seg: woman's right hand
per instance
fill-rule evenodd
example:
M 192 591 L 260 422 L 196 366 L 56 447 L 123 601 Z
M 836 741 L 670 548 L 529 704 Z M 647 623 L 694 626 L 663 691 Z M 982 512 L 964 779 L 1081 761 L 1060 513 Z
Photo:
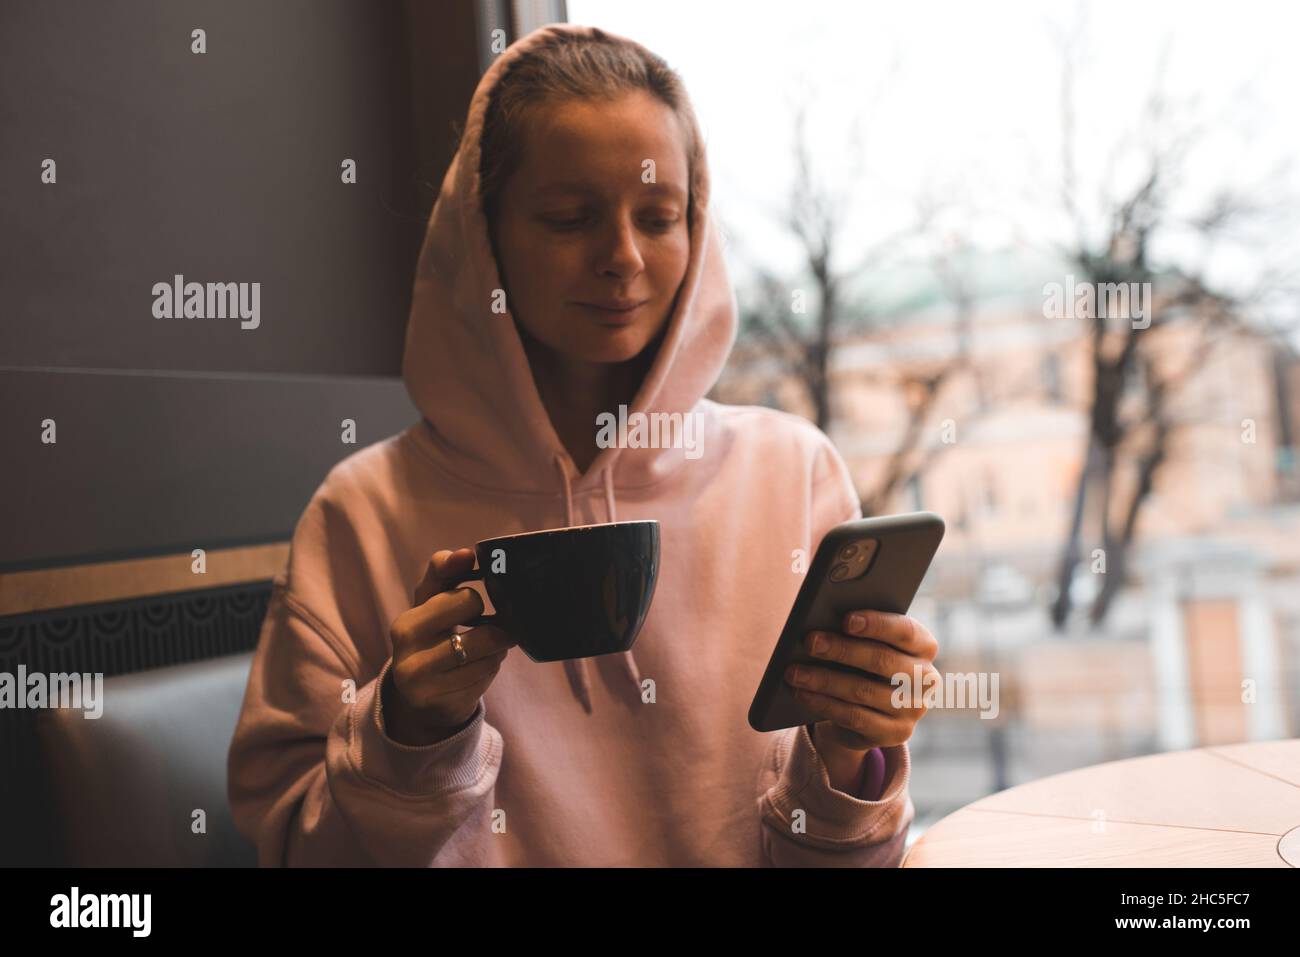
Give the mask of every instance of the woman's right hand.
M 498 627 L 484 624 L 461 634 L 462 647 L 468 660 L 462 665 L 452 647 L 453 627 L 467 622 L 484 611 L 482 598 L 470 587 L 451 588 L 474 568 L 474 552 L 468 548 L 435 552 L 414 595 L 414 607 L 398 616 L 390 627 L 394 658 L 382 694 L 384 728 L 389 738 L 402 744 L 421 747 L 451 737 L 474 716 L 479 700 L 494 679 L 509 649 L 517 643 Z

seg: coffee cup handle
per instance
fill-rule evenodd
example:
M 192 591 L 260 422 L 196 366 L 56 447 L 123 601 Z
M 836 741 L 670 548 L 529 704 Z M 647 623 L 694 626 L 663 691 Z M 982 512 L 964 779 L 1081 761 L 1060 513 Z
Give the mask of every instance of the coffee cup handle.
M 472 628 L 484 625 L 493 625 L 497 627 L 505 627 L 499 613 L 478 615 L 462 623 L 462 627 Z M 484 571 L 479 568 L 471 571 L 460 578 L 460 582 L 471 581 L 484 581 Z

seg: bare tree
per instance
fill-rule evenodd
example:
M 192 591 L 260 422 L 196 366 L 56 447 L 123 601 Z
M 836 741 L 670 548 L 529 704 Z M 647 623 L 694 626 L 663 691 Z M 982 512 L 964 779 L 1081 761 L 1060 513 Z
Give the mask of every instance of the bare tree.
M 1055 629 L 1063 629 L 1072 611 L 1071 586 L 1080 557 L 1086 515 L 1091 514 L 1105 562 L 1105 573 L 1088 615 L 1092 626 L 1100 625 L 1127 576 L 1128 558 L 1141 514 L 1162 466 L 1168 462 L 1178 429 L 1191 423 L 1170 413 L 1217 341 L 1247 329 L 1241 318 L 1254 302 L 1268 293 L 1266 287 L 1244 294 L 1213 288 L 1200 270 L 1183 264 L 1160 266 L 1152 262 L 1153 247 L 1171 230 L 1193 230 L 1207 245 L 1258 207 L 1243 196 L 1224 190 L 1201 215 L 1180 218 L 1175 210 L 1174 189 L 1199 134 L 1193 130 L 1175 130 L 1167 120 L 1166 103 L 1157 88 L 1146 103 L 1144 124 L 1151 138 L 1137 182 L 1103 207 L 1104 230 L 1090 238 L 1075 166 L 1074 94 L 1075 72 L 1071 45 L 1062 43 L 1063 174 L 1060 199 L 1074 230 L 1074 238 L 1058 250 L 1093 290 L 1130 289 L 1141 283 L 1153 290 L 1149 316 L 1138 322 L 1130 315 L 1107 315 L 1108 297 L 1098 294 L 1086 341 L 1092 377 L 1087 403 L 1088 427 L 1084 463 L 1077 481 L 1070 525 L 1061 549 L 1051 616 Z M 1174 368 L 1157 360 L 1161 330 L 1177 325 L 1192 338 L 1190 360 Z M 1135 478 L 1130 487 L 1117 481 L 1126 465 Z
M 936 210 L 918 203 L 916 221 L 859 251 L 851 265 L 841 265 L 848 242 L 845 235 L 852 196 L 829 188 L 813 168 L 806 135 L 807 111 L 799 103 L 794 107 L 794 178 L 785 206 L 777 213 L 778 222 L 795 239 L 800 252 L 799 279 L 783 278 L 755 257 L 749 257 L 755 278 L 741 313 L 741 335 L 760 345 L 805 389 L 818 427 L 826 431 L 833 419 L 830 368 L 833 348 L 846 337 L 884 327 L 884 317 L 866 300 L 849 301 L 846 289 L 848 278 L 881 271 L 904 244 L 926 234 Z M 926 427 L 944 387 L 969 363 L 970 324 L 973 310 L 973 287 L 963 265 L 950 249 L 936 253 L 931 260 L 942 288 L 957 310 L 957 347 L 952 357 L 924 366 L 894 366 L 874 374 L 874 380 L 903 396 L 907 411 L 902 437 L 885 466 L 881 478 L 862 500 L 865 515 L 881 511 L 898 488 L 928 467 L 940 448 L 933 445 L 922 453 Z M 862 182 L 863 161 L 855 118 L 849 182 Z
M 826 429 L 831 419 L 829 364 L 832 346 L 850 324 L 863 325 L 871 321 L 857 309 L 850 311 L 844 299 L 845 278 L 862 271 L 879 268 L 901 236 L 892 236 L 875 244 L 846 269 L 839 263 L 847 244 L 844 236 L 851 196 L 832 188 L 814 171 L 808 143 L 806 105 L 800 101 L 793 108 L 794 177 L 785 204 L 775 213 L 780 226 L 796 240 L 800 253 L 799 280 L 784 279 L 755 257 L 749 257 L 755 274 L 754 300 L 741 310 L 741 334 L 766 345 L 807 390 L 818 428 Z M 854 175 L 862 171 L 860 145 L 849 158 Z M 850 141 L 861 143 L 855 134 Z
M 970 248 L 960 234 L 950 233 L 938 241 L 930 259 L 930 265 L 942 291 L 954 310 L 954 351 L 946 357 L 918 366 L 898 366 L 891 370 L 895 387 L 904 398 L 907 412 L 902 438 L 890 456 L 876 485 L 863 499 L 864 515 L 884 513 L 895 493 L 914 478 L 927 472 L 939 454 L 949 446 L 923 442 L 938 402 L 949 384 L 963 375 L 971 376 L 979 383 L 982 372 L 972 360 L 973 325 L 976 294 L 966 255 Z M 917 222 L 934 223 L 938 210 L 924 203 Z M 966 425 L 983 410 L 964 410 Z

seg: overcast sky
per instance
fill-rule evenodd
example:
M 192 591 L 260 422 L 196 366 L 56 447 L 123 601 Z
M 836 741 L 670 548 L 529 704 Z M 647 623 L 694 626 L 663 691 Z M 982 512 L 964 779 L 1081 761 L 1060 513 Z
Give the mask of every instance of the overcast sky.
M 1295 7 L 1277 2 L 1095 2 L 1087 5 L 1009 0 L 881 4 L 850 0 L 734 0 L 568 0 L 569 19 L 632 37 L 666 58 L 683 76 L 707 135 L 718 212 L 747 248 L 781 266 L 792 250 L 764 213 L 764 204 L 781 200 L 790 180 L 791 102 L 811 103 L 809 138 L 817 165 L 827 182 L 841 182 L 851 116 L 861 116 L 868 176 L 858 186 L 851 227 L 859 248 L 910 220 L 917 198 L 926 194 L 956 205 L 961 231 L 985 249 L 1038 243 L 1063 235 L 1056 193 L 1061 173 L 1061 53 L 1053 35 L 1064 36 L 1083 59 L 1077 72 L 1077 157 L 1085 209 L 1100 210 L 1100 189 L 1132 181 L 1150 127 L 1141 109 L 1155 85 L 1167 94 L 1173 128 L 1201 130 L 1177 196 L 1180 209 L 1193 213 L 1224 185 L 1250 191 L 1275 213 L 1300 198 L 1300 129 L 1294 99 L 1300 80 Z M 1211 252 L 1210 275 L 1236 283 L 1269 258 L 1297 263 L 1295 218 L 1264 223 L 1259 234 Z M 1200 253 L 1192 244 L 1172 235 L 1162 252 L 1184 261 Z

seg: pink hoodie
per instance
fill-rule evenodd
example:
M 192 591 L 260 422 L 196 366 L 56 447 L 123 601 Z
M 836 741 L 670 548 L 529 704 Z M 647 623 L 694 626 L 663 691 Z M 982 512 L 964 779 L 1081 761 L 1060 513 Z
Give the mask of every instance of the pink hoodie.
M 727 406 L 706 399 L 736 339 L 736 307 L 715 222 L 702 204 L 692 227 L 690 264 L 656 359 L 628 412 L 695 413 L 697 448 L 607 447 L 580 476 L 541 404 L 513 319 L 488 308 L 500 283 L 477 198 L 479 142 L 488 92 L 516 56 L 553 32 L 587 29 L 555 24 L 508 47 L 482 78 L 471 102 L 466 128 L 432 213 L 417 268 L 404 362 L 404 381 L 423 419 L 403 433 L 360 450 L 331 469 L 296 525 L 286 570 L 277 577 L 229 756 L 229 797 L 238 828 L 256 844 L 261 865 L 898 866 L 912 817 L 907 744 L 873 751 L 862 796 L 833 790 L 806 727 L 759 734 L 746 721 L 751 699 L 801 581 L 792 553 L 810 554 L 829 527 L 862 514 L 850 473 L 828 438 L 806 419 L 768 408 Z M 656 518 L 661 526 L 661 566 L 654 601 L 632 653 L 540 665 L 513 648 L 466 728 L 438 744 L 410 748 L 385 737 L 379 691 L 391 662 L 390 624 L 408 607 L 432 553 L 494 536 L 560 526 Z M 708 196 L 708 169 L 701 155 L 704 203 Z

